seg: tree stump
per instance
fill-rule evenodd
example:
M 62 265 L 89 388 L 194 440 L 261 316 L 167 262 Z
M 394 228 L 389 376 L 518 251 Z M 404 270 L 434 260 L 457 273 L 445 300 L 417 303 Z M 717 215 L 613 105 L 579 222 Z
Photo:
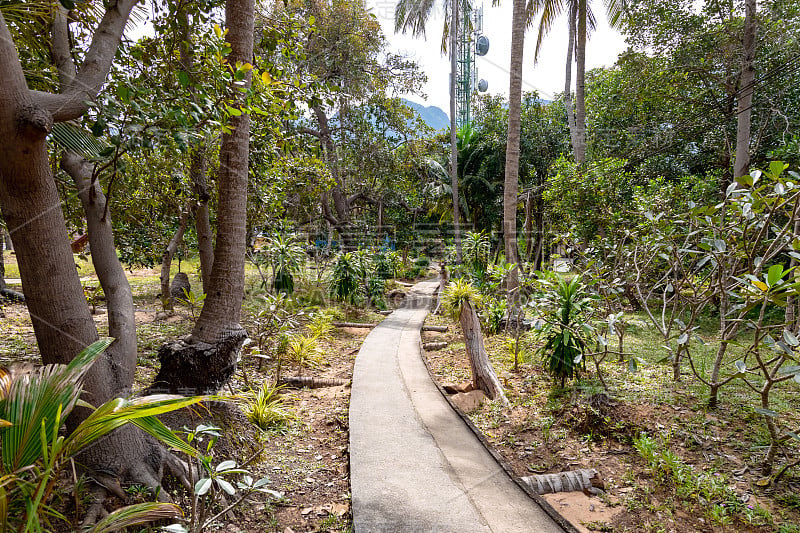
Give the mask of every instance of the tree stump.
M 167 393 L 187 395 L 215 394 L 235 373 L 239 351 L 247 335 L 244 329 L 229 332 L 214 344 L 198 341 L 180 340 L 164 344 L 158 349 L 158 356 L 161 366 L 158 374 L 149 388 L 149 393 Z
M 172 299 L 177 301 L 186 302 L 187 298 L 187 294 L 191 291 L 191 286 L 187 274 L 183 272 L 177 272 L 173 279 L 170 286 L 170 295 Z

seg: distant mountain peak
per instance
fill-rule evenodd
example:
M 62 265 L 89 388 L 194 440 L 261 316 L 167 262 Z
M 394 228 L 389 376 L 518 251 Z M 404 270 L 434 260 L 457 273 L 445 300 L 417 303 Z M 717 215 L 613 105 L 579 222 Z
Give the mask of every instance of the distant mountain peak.
M 436 106 L 427 106 L 404 99 L 402 99 L 402 102 L 409 107 L 417 112 L 425 123 L 434 130 L 445 130 L 449 128 L 450 122 L 447 114 L 440 108 Z

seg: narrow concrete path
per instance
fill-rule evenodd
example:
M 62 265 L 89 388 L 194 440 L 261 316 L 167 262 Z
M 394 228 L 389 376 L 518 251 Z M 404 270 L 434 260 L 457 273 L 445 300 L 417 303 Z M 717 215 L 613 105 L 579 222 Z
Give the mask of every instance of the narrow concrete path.
M 421 358 L 419 330 L 430 308 L 430 297 L 438 286 L 438 282 L 422 282 L 413 287 L 404 307 L 391 314 L 367 336 L 356 358 L 350 405 L 350 460 L 353 518 L 356 532 L 469 532 L 482 531 L 503 532 L 560 533 L 564 531 L 504 471 L 442 396 L 430 377 Z

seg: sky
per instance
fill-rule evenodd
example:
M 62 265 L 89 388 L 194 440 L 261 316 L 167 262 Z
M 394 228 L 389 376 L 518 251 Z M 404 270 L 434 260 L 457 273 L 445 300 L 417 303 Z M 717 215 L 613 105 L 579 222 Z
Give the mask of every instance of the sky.
M 428 77 L 428 82 L 423 90 L 427 95 L 426 99 L 416 95 L 405 96 L 410 100 L 427 105 L 436 105 L 449 115 L 449 59 L 440 53 L 443 17 L 439 1 L 433 19 L 428 23 L 427 40 L 394 33 L 394 7 L 397 0 L 367 0 L 367 4 L 380 22 L 392 52 L 405 54 L 419 63 Z M 537 90 L 542 98 L 549 99 L 564 89 L 566 52 L 568 35 L 566 17 L 562 17 L 554 23 L 541 48 L 538 62 L 534 66 L 533 57 L 538 25 L 527 30 L 523 72 L 523 91 Z M 483 34 L 489 38 L 490 48 L 487 55 L 476 59 L 478 78 L 486 79 L 489 84 L 488 93 L 508 95 L 509 85 L 510 40 L 511 28 L 512 0 L 503 0 L 500 6 L 493 8 L 490 0 L 483 5 Z M 615 30 L 609 28 L 601 5 L 596 5 L 598 25 L 587 44 L 587 69 L 612 65 L 619 54 L 627 48 L 623 37 Z M 475 8 L 481 5 L 479 0 L 473 0 Z M 572 81 L 574 87 L 574 65 Z

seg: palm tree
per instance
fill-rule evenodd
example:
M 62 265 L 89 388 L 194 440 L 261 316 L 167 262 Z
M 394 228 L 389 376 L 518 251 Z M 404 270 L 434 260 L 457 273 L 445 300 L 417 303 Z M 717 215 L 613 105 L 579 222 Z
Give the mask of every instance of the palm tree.
M 506 262 L 517 265 L 519 261 L 516 236 L 518 182 L 520 151 L 520 132 L 522 81 L 522 70 L 525 24 L 526 0 L 514 0 L 513 6 L 511 44 L 508 126 L 505 170 L 503 204 L 503 230 Z M 515 299 L 516 292 L 518 285 L 518 269 L 515 265 L 509 274 L 506 284 L 509 302 Z
M 442 0 L 444 11 L 450 13 L 449 25 L 446 17 L 444 23 L 441 50 L 444 54 L 447 50 L 447 37 L 450 36 L 450 57 L 451 63 L 450 86 L 450 124 L 451 150 L 450 173 L 453 209 L 454 242 L 456 251 L 456 262 L 460 264 L 462 256 L 460 234 L 458 177 L 458 161 L 456 115 L 456 62 L 458 31 L 458 20 L 459 2 L 465 2 L 469 0 Z M 426 25 L 435 4 L 432 0 L 398 0 L 395 11 L 395 32 L 405 33 L 410 30 L 413 36 L 425 36 Z
M 549 31 L 556 18 L 566 10 L 568 16 L 569 36 L 566 70 L 565 101 L 576 163 L 580 165 L 585 162 L 586 143 L 585 134 L 585 54 L 588 35 L 596 26 L 596 20 L 587 0 L 531 0 L 527 8 L 527 21 L 530 25 L 537 15 L 541 14 L 534 60 L 537 60 L 543 38 Z M 610 26 L 618 29 L 622 26 L 625 0 L 604 0 Z M 576 69 L 575 110 L 573 115 L 570 91 L 572 54 L 573 49 L 575 53 Z

